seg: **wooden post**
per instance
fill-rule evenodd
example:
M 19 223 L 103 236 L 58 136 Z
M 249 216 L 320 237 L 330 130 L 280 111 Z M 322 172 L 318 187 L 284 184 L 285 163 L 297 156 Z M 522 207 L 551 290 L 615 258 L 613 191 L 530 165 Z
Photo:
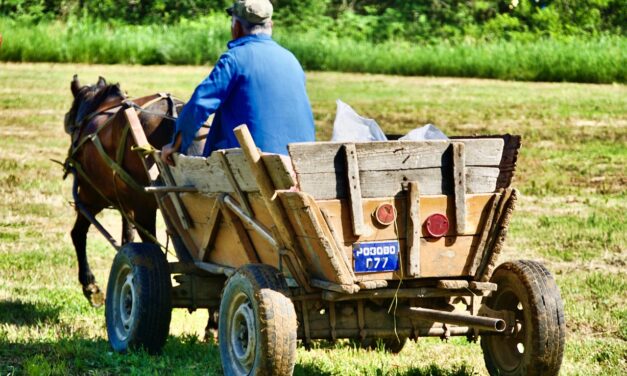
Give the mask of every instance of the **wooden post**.
M 276 200 L 274 187 L 270 177 L 265 169 L 259 150 L 258 150 L 246 125 L 242 124 L 233 130 L 243 151 L 250 168 L 258 186 L 262 197 L 274 224 L 280 239 L 279 243 L 283 244 L 289 251 L 298 252 L 298 258 L 294 261 L 298 262 L 298 266 L 294 264 L 294 268 L 299 270 L 290 270 L 294 277 L 308 292 L 313 291 L 305 274 L 302 266 L 302 262 L 305 258 L 299 251 L 292 236 L 293 232 L 290 227 L 289 222 L 282 208 Z
M 344 145 L 345 159 L 346 160 L 347 180 L 350 204 L 353 232 L 355 236 L 366 235 L 366 229 L 364 225 L 362 200 L 358 162 L 355 144 L 350 143 Z
M 466 231 L 466 187 L 465 164 L 465 156 L 464 143 L 452 142 L 453 150 L 453 165 L 454 185 L 455 203 L 456 231 L 457 235 L 463 235 Z
M 146 147 L 150 145 L 146 137 L 136 112 L 135 108 L 129 108 L 125 110 L 125 114 L 130 126 L 132 136 L 135 142 L 138 147 Z M 184 230 L 187 230 L 193 227 L 193 225 L 185 209 L 176 192 L 169 192 L 168 194 L 177 215 Z M 171 186 L 176 186 L 175 182 L 171 175 L 167 165 L 164 164 L 156 151 L 152 151 L 150 154 L 158 168 L 166 185 Z M 151 181 L 156 179 L 157 175 L 153 167 L 149 169 L 144 157 L 140 155 L 141 160 Z
M 420 277 L 420 252 L 421 232 L 420 209 L 420 194 L 418 182 L 412 182 L 414 181 L 408 183 L 408 203 L 407 203 L 409 212 L 407 224 L 407 235 L 408 275 L 412 277 Z

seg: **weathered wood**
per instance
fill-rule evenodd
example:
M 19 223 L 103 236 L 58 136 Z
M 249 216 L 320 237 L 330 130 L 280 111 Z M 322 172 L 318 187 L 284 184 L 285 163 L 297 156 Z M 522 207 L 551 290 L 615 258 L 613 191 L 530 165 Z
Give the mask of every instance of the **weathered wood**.
M 191 193 L 181 193 L 179 197 L 181 204 L 185 207 L 193 227 L 185 231 L 186 235 L 190 237 L 194 243 L 194 248 L 198 253 L 193 254 L 194 259 L 203 260 L 205 250 L 209 243 L 211 234 L 209 220 L 209 216 L 212 209 L 215 205 L 215 198 Z
M 341 252 L 339 252 L 343 259 L 345 264 L 350 272 L 351 269 L 351 263 L 345 253 L 343 249 L 344 245 L 344 241 L 339 237 L 330 219 L 332 215 L 327 211 L 319 208 L 325 223 L 331 234 L 336 248 Z
M 355 143 L 357 157 L 362 171 L 381 170 L 394 170 L 417 169 L 439 167 L 451 163 L 447 151 L 450 147 L 450 141 L 438 140 L 436 141 L 398 141 Z M 343 143 L 327 142 L 318 142 L 314 143 L 295 143 L 288 145 L 288 148 L 296 174 L 309 173 L 324 173 L 345 170 L 345 162 L 341 150 Z M 503 138 L 489 138 L 487 139 L 458 139 L 454 141 L 466 143 L 467 155 L 467 165 L 472 166 L 498 166 L 500 161 L 503 148 Z
M 199 252 L 195 242 L 191 237 L 189 233 L 189 229 L 185 229 L 180 221 L 182 219 L 177 216 L 170 216 L 167 221 L 174 227 L 175 233 L 179 236 L 185 247 L 192 256 L 197 256 Z M 176 212 L 171 195 L 164 195 L 159 199 L 160 203 L 160 207 L 164 213 L 168 213 L 172 214 L 176 213 Z
M 474 290 L 491 291 L 495 291 L 498 289 L 498 285 L 496 283 L 484 282 L 471 281 L 469 284 L 469 288 Z
M 289 189 L 295 185 L 295 175 L 291 167 L 291 161 L 289 157 L 277 154 L 262 154 L 262 159 L 274 186 L 278 190 L 285 190 Z
M 333 237 L 323 217 L 314 200 L 303 192 L 281 192 L 279 196 L 296 233 L 296 237 L 302 249 L 307 264 L 310 265 L 309 274 L 316 278 L 340 284 L 352 284 L 354 277 L 351 266 L 345 262 L 346 258 L 341 256 L 342 250 L 335 247 L 335 242 L 330 241 Z
M 193 186 L 197 188 L 199 192 L 208 194 L 221 192 L 232 193 L 233 189 L 224 172 L 218 157 L 212 157 L 208 158 L 182 155 L 174 155 L 175 165 L 170 168 L 172 175 L 178 186 Z
M 347 182 L 349 195 L 349 199 L 351 210 L 351 214 L 353 233 L 356 237 L 365 234 L 362 200 L 360 184 L 359 167 L 355 148 L 355 144 L 345 144 L 343 149 L 345 154 Z
M 240 247 L 233 247 L 236 249 L 238 248 L 243 249 L 248 259 L 248 263 L 258 263 L 260 262 L 254 246 L 250 240 L 247 232 L 239 218 L 221 201 L 219 201 L 220 203 L 221 212 L 224 218 L 226 223 L 231 227 L 233 232 L 235 233 L 239 243 Z
M 293 231 L 289 226 L 289 222 L 282 208 L 276 199 L 274 187 L 262 161 L 261 156 L 246 125 L 240 125 L 233 130 L 243 151 L 250 169 L 275 226 L 280 238 L 279 243 L 285 244 L 285 247 L 294 252 L 298 252 L 298 256 L 304 256 L 297 247 L 293 235 Z M 302 266 L 292 265 L 301 270 L 290 270 L 292 274 L 299 284 L 305 288 L 308 292 L 313 291 L 310 287 L 303 270 Z
M 249 215 L 227 194 L 223 194 L 220 198 L 221 203 L 222 202 L 239 217 L 240 220 L 264 239 L 268 243 L 269 243 L 276 252 L 279 252 L 280 247 L 269 230 L 262 224 Z
M 204 229 L 207 235 L 207 240 L 204 247 L 201 248 L 199 252 L 198 259 L 200 261 L 205 261 L 206 256 L 211 250 L 217 234 L 219 227 L 219 223 L 222 217 L 220 205 L 218 201 L 215 199 L 208 217 L 208 225 L 206 229 Z
M 132 137 L 136 145 L 149 151 L 152 147 L 148 141 L 135 109 L 133 108 L 127 108 L 124 112 L 129 124 Z M 140 154 L 140 158 L 149 178 L 151 182 L 156 180 L 159 174 L 159 172 L 155 164 L 149 166 L 145 156 Z M 151 157 L 155 157 L 154 153 L 151 153 Z
M 172 205 L 174 209 L 174 213 L 178 216 L 180 222 L 183 230 L 189 230 L 193 226 L 189 219 L 188 215 L 180 201 L 178 194 L 174 192 L 171 192 L 167 194 L 170 197 Z M 153 156 L 153 158 L 160 171 L 160 176 L 167 186 L 182 185 L 186 184 L 176 184 L 176 182 L 172 175 L 168 165 L 161 160 L 160 156 L 155 153 Z
M 335 292 L 342 293 L 352 294 L 359 291 L 359 286 L 354 284 L 350 284 L 344 285 L 330 282 L 316 279 L 311 279 L 311 285 L 318 288 Z
M 422 229 L 420 211 L 420 192 L 418 182 L 410 182 L 408 185 L 408 201 L 407 205 L 408 211 L 408 217 L 406 234 L 408 246 L 408 275 L 412 277 L 420 277 L 420 241 Z
M 469 287 L 469 282 L 466 280 L 439 280 L 436 285 L 437 288 L 448 289 L 464 289 Z
M 503 192 L 500 192 L 500 194 L 496 195 L 492 198 L 490 203 L 488 203 L 487 208 L 489 208 L 486 212 L 486 218 L 480 231 L 480 240 L 478 244 L 475 248 L 475 255 L 473 256 L 473 260 L 469 265 L 469 274 L 474 276 L 481 263 L 482 259 L 486 246 L 487 241 L 489 237 L 498 203 L 503 197 Z
M 365 219 L 365 225 L 369 227 L 370 236 L 355 237 L 352 232 L 349 204 L 347 200 L 322 200 L 316 201 L 316 205 L 328 215 L 329 226 L 336 235 L 331 235 L 338 239 L 338 243 L 344 245 L 346 254 L 352 254 L 352 243 L 358 241 L 371 241 L 385 239 L 406 238 L 408 207 L 407 209 L 408 197 L 400 196 L 394 200 L 387 198 L 371 198 L 363 200 Z M 418 228 L 422 237 L 429 236 L 423 228 L 423 224 L 427 217 L 437 213 L 444 214 L 449 218 L 454 218 L 454 197 L 441 195 L 433 196 L 427 196 L 421 195 L 419 205 L 419 210 L 421 219 Z M 487 216 L 488 204 L 495 194 L 468 194 L 467 199 L 467 235 L 479 234 L 483 226 L 483 222 Z M 396 222 L 399 231 L 398 235 L 393 225 L 382 226 L 375 221 L 372 215 L 378 206 L 384 203 L 393 204 L 398 215 Z M 455 228 L 451 226 L 446 236 L 455 236 Z
M 453 195 L 454 189 L 450 176 L 451 172 L 450 166 L 448 170 L 441 168 L 389 171 L 360 171 L 360 180 L 361 194 L 362 198 L 389 197 L 395 196 L 403 191 L 402 185 L 409 181 L 415 181 L 419 183 L 422 195 Z M 349 195 L 345 180 L 344 174 L 340 175 L 333 173 L 317 173 L 313 174 L 302 174 L 298 175 L 300 190 L 311 194 L 315 199 L 323 200 L 337 198 L 347 198 Z M 466 176 L 467 193 L 471 194 L 480 193 L 489 193 L 494 192 L 500 171 L 497 167 L 466 167 Z
M 465 148 L 463 143 L 455 142 L 452 144 L 453 160 L 453 172 L 454 186 L 455 208 L 455 216 L 456 230 L 457 234 L 462 235 L 466 233 L 466 180 L 465 169 L 466 167 Z
M 246 212 L 248 216 L 252 216 L 253 213 L 248 200 L 239 186 L 230 167 L 224 152 L 222 151 L 218 151 L 213 154 L 219 159 L 227 179 L 231 185 L 235 194 L 237 195 L 238 201 L 242 207 Z

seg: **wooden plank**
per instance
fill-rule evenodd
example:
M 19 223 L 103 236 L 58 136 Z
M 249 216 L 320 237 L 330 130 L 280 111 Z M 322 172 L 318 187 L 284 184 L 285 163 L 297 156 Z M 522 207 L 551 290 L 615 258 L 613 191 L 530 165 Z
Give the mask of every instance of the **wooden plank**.
M 200 261 L 205 261 L 206 256 L 213 248 L 213 244 L 215 240 L 219 226 L 220 221 L 222 217 L 221 214 L 221 209 L 218 200 L 214 200 L 214 203 L 208 217 L 208 228 L 205 229 L 205 233 L 207 234 L 207 240 L 204 247 L 200 248 L 198 259 Z
M 275 189 L 262 161 L 261 156 L 246 125 L 240 125 L 233 130 L 246 157 L 247 162 L 272 219 L 279 236 L 279 243 L 283 244 L 290 251 L 294 253 L 299 257 L 303 257 L 302 251 L 297 247 L 289 221 L 278 201 L 276 201 Z M 291 265 L 295 269 L 290 271 L 299 284 L 308 292 L 313 292 L 305 273 L 305 269 L 301 266 Z M 300 262 L 296 258 L 294 262 Z
M 472 261 L 471 258 L 478 236 L 459 236 L 436 238 L 421 238 L 421 261 L 420 259 L 421 269 L 420 278 L 441 277 L 457 277 L 468 276 L 467 267 L 468 263 Z M 397 280 L 401 279 L 400 273 L 400 269 L 395 272 L 370 273 L 356 274 L 355 278 L 358 282 L 372 280 Z M 406 246 L 405 241 L 401 239 L 400 244 L 402 250 Z M 403 277 L 407 279 L 408 275 Z
M 224 152 L 228 161 L 234 176 L 236 179 L 238 184 L 243 191 L 248 192 L 258 192 L 259 190 L 252 171 L 249 166 L 245 155 L 240 148 L 235 149 L 228 149 Z
M 359 236 L 363 235 L 365 230 L 364 225 L 362 201 L 359 171 L 359 166 L 355 148 L 355 144 L 345 144 L 344 149 L 346 164 L 347 186 L 348 184 L 349 200 L 351 209 L 351 213 L 353 232 L 355 236 Z
M 284 192 L 279 193 L 280 199 L 288 214 L 292 227 L 295 231 L 296 238 L 301 246 L 307 265 L 309 265 L 308 272 L 311 276 L 319 279 L 341 284 L 351 284 L 353 280 L 352 268 L 346 262 L 342 254 L 342 249 L 338 248 L 332 240 L 333 236 L 315 202 L 310 196 L 299 192 Z
M 151 147 L 147 139 L 142 127 L 136 111 L 134 108 L 129 108 L 125 110 L 125 115 L 129 123 L 132 136 L 137 146 L 142 147 L 149 148 Z M 180 202 L 177 194 L 172 192 L 168 194 L 171 198 L 172 204 L 184 230 L 189 230 L 192 226 L 185 210 Z M 158 154 L 154 150 L 151 154 L 152 158 L 157 166 L 166 185 L 175 185 L 168 166 L 162 162 Z M 145 157 L 140 156 L 143 165 L 152 182 L 152 175 L 155 173 L 148 166 Z
M 454 186 L 455 208 L 455 221 L 457 234 L 465 234 L 466 230 L 466 180 L 465 169 L 466 163 L 464 143 L 454 142 L 452 151 L 453 153 L 453 172 Z
M 348 254 L 352 254 L 352 243 L 358 241 L 372 241 L 385 239 L 406 238 L 407 219 L 407 203 L 408 199 L 404 196 L 400 196 L 396 199 L 385 198 L 373 199 L 364 199 L 365 225 L 369 227 L 370 236 L 355 237 L 352 232 L 349 204 L 347 200 L 323 200 L 315 202 L 320 209 L 328 214 L 329 226 L 336 233 L 335 237 L 345 246 L 345 250 Z M 481 194 L 479 195 L 467 195 L 467 212 L 468 216 L 467 227 L 468 235 L 481 233 L 491 200 L 496 194 Z M 450 196 L 424 196 L 420 198 L 419 209 L 421 220 L 419 228 L 422 237 L 429 236 L 423 229 L 422 225 L 428 216 L 438 213 L 444 214 L 449 218 L 453 218 L 455 214 L 454 209 L 454 198 Z M 379 205 L 385 203 L 393 204 L 398 214 L 396 223 L 400 233 L 396 233 L 394 226 L 382 226 L 376 222 L 370 214 L 374 212 Z M 455 236 L 455 229 L 452 225 L 446 236 Z
M 420 241 L 422 229 L 420 217 L 420 192 L 418 182 L 410 182 L 408 185 L 408 202 L 407 204 L 408 212 L 407 231 L 406 229 L 408 248 L 408 275 L 414 277 L 420 277 Z
M 403 191 L 402 185 L 409 181 L 415 181 L 419 183 L 422 195 L 454 195 L 454 189 L 450 175 L 450 169 L 445 171 L 441 168 L 431 169 L 388 171 L 360 171 L 361 198 L 392 197 Z M 298 175 L 300 189 L 319 200 L 350 197 L 345 181 L 345 174 L 333 173 L 302 174 Z M 496 182 L 500 172 L 498 167 L 466 167 L 466 179 L 467 193 L 472 194 L 495 192 Z
M 218 157 L 210 158 L 187 156 L 179 154 L 175 156 L 175 166 L 170 168 L 177 186 L 193 186 L 203 193 L 213 193 L 222 192 L 231 193 L 233 190 L 223 170 Z
M 398 141 L 355 143 L 357 157 L 362 171 L 379 170 L 397 170 L 440 167 L 451 162 L 447 152 L 450 146 L 450 141 L 441 140 L 433 141 Z M 344 162 L 341 150 L 343 143 L 327 142 L 318 142 L 314 143 L 295 143 L 288 145 L 288 148 L 296 174 L 309 173 L 324 173 L 344 169 Z M 456 139 L 455 142 L 462 142 L 466 145 L 467 153 L 467 166 L 498 166 L 500 161 L 503 148 L 503 138 L 498 138 L 472 139 Z
M 197 194 L 187 193 L 182 193 L 179 197 L 182 205 L 186 208 L 189 218 L 193 225 L 194 226 L 186 231 L 188 236 L 193 240 L 195 247 L 198 253 L 193 254 L 194 259 L 202 259 L 204 251 L 208 244 L 210 235 L 208 219 L 212 208 L 215 204 L 215 200 L 213 197 L 209 197 Z
M 219 159 L 223 169 L 224 173 L 232 187 L 234 192 L 237 196 L 239 204 L 241 205 L 243 209 L 248 215 L 248 216 L 252 216 L 253 214 L 252 210 L 248 201 L 242 190 L 240 188 L 239 184 L 236 180 L 232 171 L 230 167 L 224 151 L 218 151 L 213 154 Z
M 491 200 L 487 207 L 489 208 L 486 214 L 487 218 L 484 222 L 480 232 L 480 239 L 478 244 L 475 250 L 475 254 L 473 258 L 473 261 L 470 265 L 469 274 L 474 276 L 476 272 L 482 261 L 484 253 L 485 246 L 489 236 L 499 200 L 503 199 L 503 191 L 497 196 L 495 195 Z
M 260 262 L 259 258 L 246 230 L 239 218 L 228 208 L 223 203 L 218 200 L 220 206 L 220 210 L 225 222 L 232 230 L 235 234 L 241 247 L 238 248 L 243 249 L 248 259 L 248 263 L 258 263 Z
M 263 154 L 262 159 L 274 186 L 278 190 L 285 190 L 289 189 L 295 185 L 295 175 L 292 169 L 291 161 L 289 157 L 277 154 Z

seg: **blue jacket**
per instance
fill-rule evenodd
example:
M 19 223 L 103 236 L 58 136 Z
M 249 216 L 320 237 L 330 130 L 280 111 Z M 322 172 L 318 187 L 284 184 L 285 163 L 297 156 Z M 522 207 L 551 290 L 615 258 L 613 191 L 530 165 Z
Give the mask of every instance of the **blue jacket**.
M 182 133 L 181 152 L 186 152 L 198 130 L 211 114 L 215 112 L 215 116 L 207 138 L 203 155 L 208 156 L 213 150 L 240 147 L 232 129 L 242 124 L 247 125 L 258 148 L 265 152 L 287 154 L 287 143 L 315 141 L 315 133 L 313 117 L 305 86 L 305 76 L 301 66 L 293 54 L 279 45 L 269 35 L 249 35 L 227 43 L 229 50 L 221 56 L 210 74 L 195 90 L 191 98 L 181 112 L 176 124 L 176 133 Z

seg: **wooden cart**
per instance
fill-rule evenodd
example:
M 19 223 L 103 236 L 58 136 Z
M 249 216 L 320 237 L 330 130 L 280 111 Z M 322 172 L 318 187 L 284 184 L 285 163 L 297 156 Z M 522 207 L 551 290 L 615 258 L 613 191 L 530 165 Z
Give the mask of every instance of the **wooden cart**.
M 558 289 L 548 270 L 535 261 L 514 261 L 496 267 L 518 192 L 510 187 L 521 139 L 517 136 L 458 138 L 447 141 L 394 141 L 363 143 L 316 142 L 289 145 L 289 157 L 258 152 L 245 125 L 235 129 L 241 148 L 216 151 L 207 158 L 176 155 L 176 168 L 157 163 L 160 174 L 148 168 L 154 184 L 146 189 L 156 195 L 179 261 L 168 263 L 162 250 L 154 244 L 127 243 L 115 258 L 108 285 L 106 314 L 109 341 L 117 352 L 136 346 L 159 352 L 167 336 L 172 308 L 206 308 L 217 314 L 220 351 L 225 374 L 292 374 L 298 339 L 307 347 L 313 340 L 351 338 L 364 347 L 383 346 L 398 353 L 409 338 L 464 336 L 473 341 L 480 337 L 488 371 L 495 375 L 546 375 L 558 373 L 563 353 L 565 329 L 563 307 Z M 135 119 L 130 119 L 138 146 L 147 143 Z

